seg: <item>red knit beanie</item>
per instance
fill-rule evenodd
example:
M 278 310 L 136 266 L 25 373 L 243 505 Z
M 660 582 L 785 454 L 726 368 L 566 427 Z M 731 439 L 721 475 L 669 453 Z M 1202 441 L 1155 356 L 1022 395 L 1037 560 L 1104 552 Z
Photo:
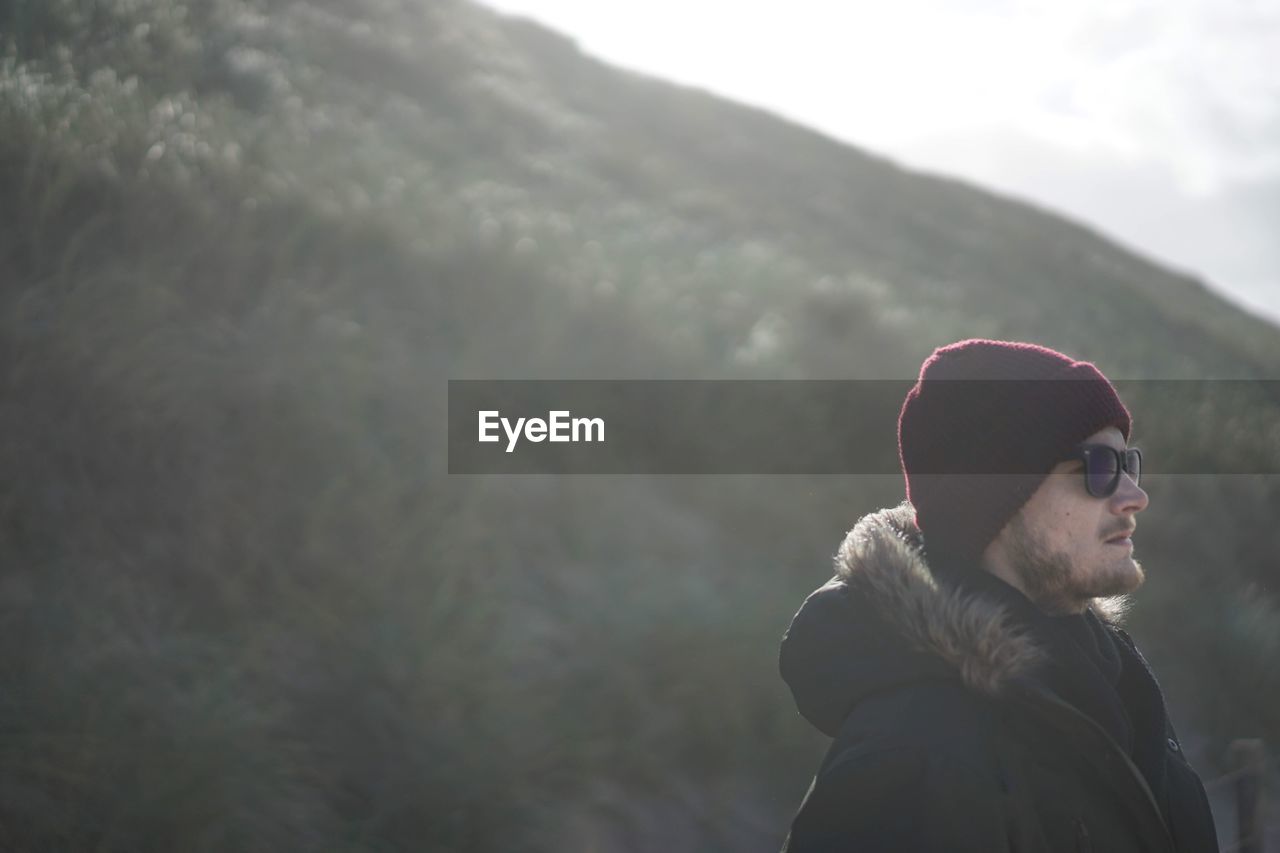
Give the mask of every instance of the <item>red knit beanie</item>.
M 1128 441 L 1132 418 L 1109 381 L 1093 364 L 1075 360 L 1054 350 L 1028 343 L 972 339 L 937 348 L 922 365 L 918 380 L 903 402 L 898 423 L 899 456 L 906 483 L 906 496 L 916 510 L 916 518 L 933 568 L 975 566 L 983 551 L 1038 488 L 1048 474 L 1081 441 L 1106 426 L 1117 426 Z

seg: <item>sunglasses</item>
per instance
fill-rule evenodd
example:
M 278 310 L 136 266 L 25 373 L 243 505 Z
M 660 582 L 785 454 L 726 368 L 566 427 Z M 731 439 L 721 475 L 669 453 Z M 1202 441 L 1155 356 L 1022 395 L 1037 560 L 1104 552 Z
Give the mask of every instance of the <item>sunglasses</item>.
M 1122 470 L 1128 473 L 1137 485 L 1140 481 L 1142 462 L 1142 454 L 1138 448 L 1129 448 L 1122 450 L 1103 444 L 1081 444 L 1066 458 L 1083 460 L 1084 464 L 1083 472 L 1087 491 L 1092 497 L 1103 498 L 1113 495 L 1118 487 Z

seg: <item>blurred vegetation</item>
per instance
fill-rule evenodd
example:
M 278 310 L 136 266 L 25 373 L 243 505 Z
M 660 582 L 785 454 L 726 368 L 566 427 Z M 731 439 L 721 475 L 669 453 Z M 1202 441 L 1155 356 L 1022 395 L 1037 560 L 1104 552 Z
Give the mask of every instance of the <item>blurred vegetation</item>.
M 1113 377 L 1280 377 L 1280 333 L 1204 289 L 1059 218 L 952 181 L 918 175 L 755 111 L 594 63 L 556 34 L 452 0 L 208 0 L 0 0 L 0 648 L 0 848 L 16 850 L 774 850 L 824 745 L 797 717 L 775 669 L 777 639 L 804 594 L 824 580 L 837 539 L 859 514 L 900 499 L 897 477 L 487 478 L 444 474 L 445 381 L 450 378 L 909 378 L 933 346 L 976 334 L 1034 340 L 1094 359 Z M 1260 735 L 1280 744 L 1277 588 L 1279 477 L 1155 477 L 1140 547 L 1151 578 L 1131 617 L 1170 694 L 1176 719 L 1218 747 L 1231 736 Z M 1136 406 L 1138 431 L 1168 447 L 1169 469 L 1222 452 L 1276 471 L 1277 437 L 1257 411 L 1184 407 L 1156 397 Z

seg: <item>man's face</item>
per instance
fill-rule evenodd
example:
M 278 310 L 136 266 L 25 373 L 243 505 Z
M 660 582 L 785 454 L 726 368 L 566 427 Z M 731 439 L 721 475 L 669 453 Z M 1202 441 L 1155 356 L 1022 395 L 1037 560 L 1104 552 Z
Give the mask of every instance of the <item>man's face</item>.
M 1091 598 L 1129 593 L 1140 587 L 1146 577 L 1133 555 L 1133 543 L 1126 537 L 1136 526 L 1136 515 L 1148 505 L 1148 495 L 1124 472 L 1115 493 L 1103 499 L 1089 495 L 1084 480 L 1082 459 L 1057 465 L 1027 503 L 994 540 L 987 553 L 996 575 L 1011 573 L 1017 578 L 1016 586 L 1048 613 L 1082 613 Z M 1087 443 L 1106 444 L 1122 451 L 1125 447 L 1123 435 L 1117 427 L 1107 427 L 1086 439 Z

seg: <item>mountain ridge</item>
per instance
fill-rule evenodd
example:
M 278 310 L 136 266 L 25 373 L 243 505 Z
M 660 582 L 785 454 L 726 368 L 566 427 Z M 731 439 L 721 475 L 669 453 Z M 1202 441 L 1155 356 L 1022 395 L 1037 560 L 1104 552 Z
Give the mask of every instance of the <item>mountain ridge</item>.
M 1150 306 L 1181 326 L 1189 321 L 1211 323 L 1214 337 L 1246 342 L 1248 357 L 1258 359 L 1257 369 L 1265 376 L 1280 375 L 1275 342 L 1277 326 L 1219 297 L 1194 276 L 1174 273 L 1135 250 L 1120 245 L 1097 228 L 1030 201 L 992 191 L 964 179 L 915 170 L 759 108 L 730 102 L 702 89 L 667 83 L 651 76 L 612 68 L 582 53 L 575 43 L 527 18 L 512 17 L 503 24 L 515 38 L 532 41 L 535 54 L 551 50 L 571 52 L 572 60 L 553 56 L 563 76 L 572 76 L 574 63 L 591 64 L 615 77 L 620 87 L 647 90 L 648 97 L 698 101 L 697 107 L 721 112 L 746 126 L 765 128 L 782 140 L 770 140 L 774 144 L 803 146 L 819 158 L 843 157 L 860 168 L 883 171 L 880 182 L 902 186 L 915 184 L 951 196 L 946 202 L 951 210 L 969 205 L 983 218 L 1001 217 L 1006 223 L 1025 216 L 1070 235 L 1075 244 L 1068 248 L 1080 258 L 1082 275 L 1087 275 L 1090 263 L 1102 264 L 1104 276 L 1117 269 L 1127 282 L 1159 303 Z M 723 149 L 731 156 L 749 146 L 730 138 Z M 834 213 L 842 207 L 839 201 L 825 202 Z M 915 195 L 916 186 L 899 194 L 903 196 Z M 965 211 L 961 210 L 952 223 L 958 226 Z M 828 182 L 821 178 L 813 185 L 824 188 Z M 805 176 L 800 168 L 789 179 Z M 1246 368 L 1244 376 L 1259 375 Z M 757 160 L 765 159 L 757 147 Z M 1171 297 L 1186 304 L 1170 303 Z M 613 102 L 631 104 L 621 98 Z

